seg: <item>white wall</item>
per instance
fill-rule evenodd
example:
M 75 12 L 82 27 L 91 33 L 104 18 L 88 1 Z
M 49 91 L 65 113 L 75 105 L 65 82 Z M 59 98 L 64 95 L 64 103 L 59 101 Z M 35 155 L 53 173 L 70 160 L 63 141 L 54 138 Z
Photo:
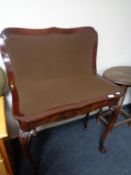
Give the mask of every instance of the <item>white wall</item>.
M 99 34 L 98 62 L 98 72 L 102 73 L 106 68 L 117 65 L 131 65 L 131 50 L 130 52 L 131 44 L 131 33 L 130 35 L 131 27 L 131 0 L 36 0 L 5 0 L 1 1 L 0 12 L 0 32 L 3 28 L 13 26 L 18 27 L 22 27 L 41 28 L 54 26 L 63 27 L 88 26 L 87 25 L 95 27 Z
M 101 75 L 104 70 L 111 66 L 124 65 L 131 65 L 131 0 L 20 0 L 1 0 L 0 11 L 0 31 L 6 27 L 19 27 L 42 28 L 55 26 L 60 27 L 67 27 L 84 26 L 93 26 L 98 32 L 99 36 L 99 40 L 97 62 L 98 71 Z M 125 103 L 129 103 L 131 98 L 131 93 L 129 89 Z

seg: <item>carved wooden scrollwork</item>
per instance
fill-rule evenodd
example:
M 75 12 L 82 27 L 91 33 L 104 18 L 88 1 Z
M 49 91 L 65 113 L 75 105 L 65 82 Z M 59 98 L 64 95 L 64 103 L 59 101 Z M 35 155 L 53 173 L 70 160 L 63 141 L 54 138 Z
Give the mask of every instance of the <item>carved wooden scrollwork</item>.
M 32 168 L 33 175 L 34 173 L 35 175 L 35 170 L 36 170 L 33 160 L 29 147 L 31 139 L 32 136 L 36 136 L 36 130 L 34 129 L 29 131 L 25 131 L 20 128 L 19 131 L 19 140 L 24 153 L 27 158 L 27 159 L 29 163 Z

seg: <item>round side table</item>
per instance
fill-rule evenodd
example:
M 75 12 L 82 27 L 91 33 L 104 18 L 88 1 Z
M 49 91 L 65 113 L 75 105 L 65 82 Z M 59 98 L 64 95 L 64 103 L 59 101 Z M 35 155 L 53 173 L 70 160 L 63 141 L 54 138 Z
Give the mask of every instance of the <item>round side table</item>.
M 119 125 L 125 124 L 127 123 L 131 125 L 131 115 L 124 110 L 123 111 L 122 105 L 123 107 L 123 101 L 124 101 L 128 86 L 129 87 L 131 87 L 131 66 L 119 66 L 117 67 L 113 67 L 106 70 L 103 75 L 104 78 L 109 80 L 117 84 L 118 85 L 120 85 L 124 90 L 124 94 L 119 103 L 121 109 L 121 113 L 123 114 L 126 119 L 122 121 L 116 123 L 115 126 L 115 127 L 117 126 L 121 126 Z

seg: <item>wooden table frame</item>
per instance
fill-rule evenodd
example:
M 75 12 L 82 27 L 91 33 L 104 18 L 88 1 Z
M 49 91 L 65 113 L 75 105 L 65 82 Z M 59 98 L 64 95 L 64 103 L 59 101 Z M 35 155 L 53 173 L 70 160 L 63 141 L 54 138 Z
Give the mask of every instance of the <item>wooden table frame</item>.
M 120 126 L 128 123 L 129 127 L 131 124 L 131 114 L 130 114 L 123 109 L 123 104 L 127 91 L 128 88 L 131 87 L 130 75 L 131 71 L 131 67 L 129 66 L 119 66 L 115 67 L 112 67 L 108 69 L 103 73 L 103 77 L 108 80 L 120 86 L 123 90 L 123 95 L 120 99 L 119 101 L 120 113 L 123 114 L 124 120 L 116 122 L 115 123 L 113 126 L 114 127 L 118 127 Z M 110 107 L 109 106 L 109 110 L 104 112 L 100 109 L 98 117 L 98 119 L 102 120 L 104 124 L 108 125 L 110 123 L 105 119 L 105 115 L 106 116 L 112 112 L 114 110 Z
M 114 109 L 113 112 L 111 121 L 104 131 L 100 138 L 99 145 L 99 149 L 101 152 L 105 152 L 105 150 L 104 143 L 107 136 L 111 130 L 115 121 L 116 121 L 118 115 L 120 110 L 118 104 L 119 99 L 123 92 L 118 86 L 115 90 L 120 92 L 120 94 L 115 94 L 112 99 L 107 96 L 102 96 L 97 99 L 96 98 L 78 102 L 80 103 L 72 103 L 68 105 L 65 105 L 54 108 L 52 108 L 49 110 L 45 110 L 45 111 L 30 115 L 24 114 L 20 111 L 20 107 L 19 106 L 20 102 L 19 99 L 18 90 L 15 83 L 13 68 L 12 67 L 10 58 L 7 51 L 5 43 L 0 47 L 2 57 L 7 71 L 8 81 L 9 86 L 12 93 L 13 109 L 12 108 L 15 119 L 19 122 L 20 127 L 19 132 L 19 139 L 23 150 L 31 166 L 33 171 L 35 172 L 35 166 L 31 157 L 30 149 L 29 148 L 29 144 L 32 136 L 36 135 L 36 127 L 40 126 L 40 125 L 49 123 L 57 121 L 64 120 L 74 117 L 78 115 L 87 114 L 88 117 L 89 112 L 90 112 L 109 105 Z M 15 28 L 5 29 L 1 34 L 1 38 L 2 36 L 3 40 L 9 36 L 14 33 L 19 35 L 44 36 L 56 34 L 64 35 L 75 34 L 79 32 L 89 32 L 91 37 L 92 34 L 94 36 L 93 45 L 91 50 L 92 60 L 92 74 L 96 76 L 96 77 L 105 81 L 104 79 L 97 74 L 96 68 L 96 64 L 97 42 L 97 32 L 91 27 L 82 27 L 78 28 L 64 29 L 53 27 L 54 28 L 42 29 L 28 29 L 30 30 L 19 28 Z M 112 85 L 112 83 L 108 82 L 108 83 Z

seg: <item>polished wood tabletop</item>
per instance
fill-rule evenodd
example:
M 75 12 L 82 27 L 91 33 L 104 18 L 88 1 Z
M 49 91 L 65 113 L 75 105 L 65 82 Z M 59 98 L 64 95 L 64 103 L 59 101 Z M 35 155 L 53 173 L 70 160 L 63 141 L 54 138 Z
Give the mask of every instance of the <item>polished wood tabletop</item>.
M 116 66 L 118 67 L 113 67 L 106 70 L 103 75 L 106 79 L 110 80 L 116 83 L 116 84 L 128 86 L 131 86 L 131 66 Z

